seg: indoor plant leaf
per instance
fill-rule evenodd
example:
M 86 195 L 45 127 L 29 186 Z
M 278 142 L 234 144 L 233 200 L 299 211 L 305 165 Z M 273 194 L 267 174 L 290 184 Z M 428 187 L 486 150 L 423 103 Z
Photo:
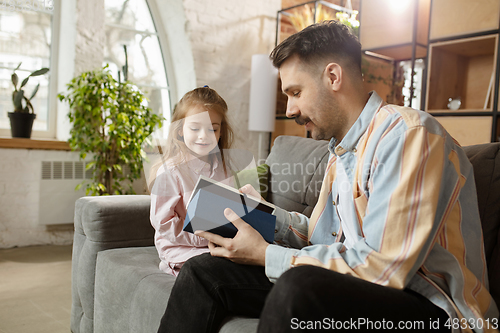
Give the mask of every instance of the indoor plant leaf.
M 29 76 L 25 78 L 22 82 L 20 88 L 24 87 L 27 83 L 29 79 Z
M 13 73 L 11 77 L 12 82 L 15 88 L 16 91 L 17 89 L 18 79 L 19 81 L 17 74 L 15 73 Z
M 42 75 L 48 72 L 49 70 L 49 68 L 43 68 L 38 70 L 37 70 L 31 73 L 30 76 L 37 76 Z
M 35 87 L 33 92 L 30 98 L 29 98 L 30 100 L 33 99 L 37 92 L 39 88 L 40 84 L 36 84 L 38 85 Z
M 16 110 L 22 110 L 22 101 L 24 97 L 24 91 L 22 90 L 20 90 L 15 93 L 14 101 L 14 105 Z
M 68 92 L 59 94 L 59 99 L 69 102 L 70 108 L 68 116 L 72 125 L 70 143 L 71 147 L 80 151 L 80 157 L 92 152 L 93 160 L 87 164 L 86 169 L 93 169 L 92 179 L 85 185 L 88 193 L 95 195 L 124 194 L 133 193 L 130 189 L 132 181 L 140 178 L 142 169 L 141 146 L 146 137 L 150 135 L 156 127 L 160 127 L 163 118 L 156 115 L 142 102 L 145 98 L 137 87 L 128 82 L 119 84 L 112 76 L 105 67 L 102 69 L 83 73 L 76 77 L 67 85 Z

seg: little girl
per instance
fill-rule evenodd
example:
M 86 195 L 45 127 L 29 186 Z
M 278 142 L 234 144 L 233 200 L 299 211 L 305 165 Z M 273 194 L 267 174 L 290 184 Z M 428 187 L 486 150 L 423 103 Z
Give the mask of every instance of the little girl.
M 200 175 L 204 175 L 214 180 L 227 182 L 231 174 L 226 165 L 224 150 L 230 148 L 233 140 L 233 132 L 227 120 L 227 104 L 215 90 L 206 86 L 189 91 L 179 102 L 174 110 L 173 117 L 169 130 L 167 145 L 163 147 L 161 164 L 153 169 L 156 176 L 151 191 L 151 210 L 150 214 L 151 222 L 155 230 L 155 244 L 161 260 L 159 267 L 162 271 L 177 276 L 182 266 L 189 258 L 204 253 L 209 252 L 207 240 L 182 230 L 189 198 Z

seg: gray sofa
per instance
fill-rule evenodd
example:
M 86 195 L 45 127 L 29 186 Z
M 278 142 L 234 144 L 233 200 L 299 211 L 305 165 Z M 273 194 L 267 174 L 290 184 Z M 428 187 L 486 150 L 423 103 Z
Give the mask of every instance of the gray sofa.
M 76 201 L 72 272 L 72 298 L 71 329 L 73 333 L 100 332 L 140 333 L 156 332 L 174 282 L 175 278 L 158 270 L 159 259 L 153 243 L 154 231 L 149 222 L 149 195 L 132 196 L 85 197 Z M 268 200 L 285 209 L 310 214 L 316 202 L 328 155 L 327 142 L 295 137 L 278 137 L 266 162 L 270 167 Z M 488 263 L 491 289 L 498 304 L 500 300 L 500 249 L 499 240 L 500 210 L 500 143 L 466 147 L 465 149 L 474 166 L 480 211 L 485 235 L 485 246 Z M 256 332 L 258 319 L 232 317 L 227 319 L 220 332 Z

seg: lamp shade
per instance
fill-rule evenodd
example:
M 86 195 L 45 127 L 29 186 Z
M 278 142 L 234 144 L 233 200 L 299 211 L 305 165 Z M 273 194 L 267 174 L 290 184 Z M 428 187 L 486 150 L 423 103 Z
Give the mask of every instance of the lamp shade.
M 278 77 L 278 70 L 272 64 L 267 54 L 258 54 L 252 56 L 251 73 L 250 98 L 249 105 L 249 123 L 248 128 L 250 131 L 273 132 L 274 130 L 276 111 L 276 100 Z

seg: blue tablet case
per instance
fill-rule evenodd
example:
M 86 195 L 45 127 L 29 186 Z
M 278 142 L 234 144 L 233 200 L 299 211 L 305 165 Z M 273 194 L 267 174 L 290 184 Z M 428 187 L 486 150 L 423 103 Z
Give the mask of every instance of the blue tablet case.
M 230 238 L 234 237 L 237 233 L 237 229 L 232 223 L 228 221 L 224 215 L 224 209 L 230 208 L 247 223 L 259 232 L 267 242 L 272 243 L 274 239 L 276 219 L 274 215 L 270 214 L 272 210 L 267 206 L 241 194 L 231 192 L 216 185 L 212 185 L 198 190 L 192 198 L 188 206 L 187 213 L 184 223 L 183 230 L 192 233 L 197 230 L 202 230 L 217 234 L 223 237 Z

